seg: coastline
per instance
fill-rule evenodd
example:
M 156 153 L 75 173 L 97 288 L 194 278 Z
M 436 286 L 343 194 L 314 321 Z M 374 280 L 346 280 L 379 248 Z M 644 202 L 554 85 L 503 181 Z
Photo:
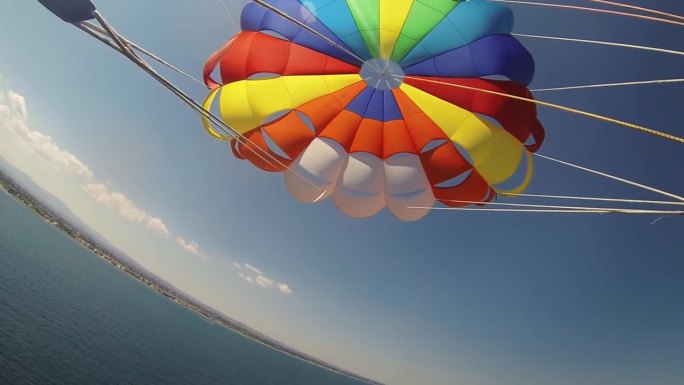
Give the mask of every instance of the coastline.
M 204 318 L 211 323 L 238 333 L 258 343 L 297 359 L 324 369 L 367 384 L 376 385 L 383 385 L 382 383 L 366 378 L 291 348 L 258 332 L 181 292 L 149 271 L 131 261 L 129 256 L 122 257 L 120 252 L 113 251 L 94 240 L 92 236 L 84 233 L 84 229 L 80 229 L 41 202 L 32 194 L 18 184 L 7 174 L 0 170 L 0 190 L 6 193 L 16 201 L 67 235 L 83 247 L 157 293 L 195 313 Z

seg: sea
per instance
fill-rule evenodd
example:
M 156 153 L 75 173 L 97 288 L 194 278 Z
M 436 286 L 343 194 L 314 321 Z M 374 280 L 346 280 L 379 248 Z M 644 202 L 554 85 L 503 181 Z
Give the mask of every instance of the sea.
M 359 385 L 364 383 L 284 354 L 211 322 L 155 292 L 95 255 L 17 202 L 0 189 L 0 384 L 177 384 L 187 385 L 214 384 L 237 385 Z

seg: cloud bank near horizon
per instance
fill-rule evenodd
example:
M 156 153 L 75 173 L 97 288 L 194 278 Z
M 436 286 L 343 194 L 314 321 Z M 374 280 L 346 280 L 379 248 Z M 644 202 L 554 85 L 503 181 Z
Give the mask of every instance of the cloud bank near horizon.
M 26 101 L 23 96 L 11 90 L 7 91 L 0 89 L 0 128 L 8 135 L 3 135 L 3 141 L 7 144 L 16 148 L 20 148 L 26 162 L 41 166 L 57 172 L 63 172 L 76 178 L 79 182 L 83 191 L 95 201 L 118 214 L 125 219 L 132 222 L 141 224 L 154 233 L 164 237 L 170 237 L 170 232 L 163 220 L 148 213 L 128 198 L 124 193 L 112 190 L 107 185 L 96 178 L 92 169 L 72 153 L 60 147 L 51 136 L 32 129 L 29 125 L 29 119 Z
M 111 189 L 106 182 L 99 180 L 89 166 L 72 153 L 60 147 L 52 137 L 30 128 L 26 100 L 22 95 L 13 91 L 4 89 L 0 83 L 0 131 L 3 141 L 0 145 L 0 154 L 11 149 L 22 155 L 19 161 L 32 168 L 36 166 L 56 172 L 64 173 L 75 178 L 84 193 L 106 209 L 113 211 L 126 220 L 142 225 L 153 233 L 168 239 L 173 239 L 177 245 L 189 254 L 207 261 L 212 259 L 202 252 L 197 242 L 178 235 L 173 235 L 162 219 L 152 215 L 135 203 L 124 193 Z M 233 263 L 232 268 L 240 279 L 265 289 L 272 289 L 287 295 L 292 294 L 292 290 L 287 284 L 268 277 L 259 269 L 247 263 Z M 8 147 L 3 148 L 2 143 Z
M 181 237 L 176 237 L 176 243 L 189 253 L 196 256 L 197 256 L 207 261 L 211 259 L 205 254 L 201 252 L 199 244 L 195 241 L 187 241 Z
M 263 271 L 247 263 L 232 262 L 232 269 L 241 279 L 250 284 L 256 285 L 264 289 L 274 289 L 284 294 L 289 295 L 293 293 L 292 289 L 285 283 L 277 281 L 264 275 Z

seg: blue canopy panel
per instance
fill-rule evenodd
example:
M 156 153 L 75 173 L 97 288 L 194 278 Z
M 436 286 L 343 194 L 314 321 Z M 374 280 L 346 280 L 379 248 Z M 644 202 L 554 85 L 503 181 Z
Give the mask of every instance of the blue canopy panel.
M 372 87 L 366 87 L 345 109 L 350 111 L 366 119 L 371 119 L 383 122 L 402 119 L 401 113 L 391 90 L 386 90 L 376 89 Z
M 305 7 L 319 20 L 327 27 L 359 56 L 366 60 L 372 57 L 364 41 L 360 31 L 349 6 L 346 0 L 297 0 Z
M 513 13 L 508 7 L 482 0 L 469 0 L 458 4 L 403 58 L 398 63 L 403 67 L 409 66 L 441 54 L 469 44 L 486 36 L 497 34 L 509 34 L 513 27 Z
M 90 0 L 37 0 L 46 8 L 64 21 L 70 23 L 76 23 L 92 19 L 94 18 L 93 13 L 96 9 Z
M 297 1 L 277 0 L 264 0 L 269 4 L 288 15 L 293 19 L 305 25 L 334 42 L 337 46 L 333 45 L 316 34 L 304 28 L 300 25 L 254 2 L 248 3 L 243 9 L 241 16 L 241 29 L 247 31 L 272 31 L 281 35 L 290 41 L 352 64 L 358 65 L 358 59 L 344 51 L 352 51 L 344 41 L 340 39 L 322 23 L 305 7 Z
M 494 75 L 502 75 L 513 81 L 527 85 L 532 81 L 535 69 L 534 58 L 512 35 L 505 35 L 493 35 L 487 36 L 472 43 L 452 50 L 404 68 L 405 75 L 422 76 L 472 78 Z
M 369 108 L 370 102 L 375 92 L 375 89 L 370 87 L 366 87 L 362 92 L 353 99 L 351 103 L 347 105 L 346 110 L 350 111 L 362 117 L 369 117 L 371 116 L 366 116 L 366 112 Z M 376 114 L 382 114 L 382 106 L 377 110 L 377 106 L 371 109 L 376 110 Z M 382 121 L 382 115 L 376 120 Z

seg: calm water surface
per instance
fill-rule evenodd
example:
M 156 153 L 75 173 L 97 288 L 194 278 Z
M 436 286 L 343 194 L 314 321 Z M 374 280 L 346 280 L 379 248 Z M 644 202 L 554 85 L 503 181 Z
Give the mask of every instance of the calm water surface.
M 358 381 L 322 369 L 273 350 L 226 329 L 212 324 L 192 312 L 157 294 L 94 255 L 17 203 L 4 192 L 0 190 L 0 384 L 184 384 L 269 385 L 361 385 Z

